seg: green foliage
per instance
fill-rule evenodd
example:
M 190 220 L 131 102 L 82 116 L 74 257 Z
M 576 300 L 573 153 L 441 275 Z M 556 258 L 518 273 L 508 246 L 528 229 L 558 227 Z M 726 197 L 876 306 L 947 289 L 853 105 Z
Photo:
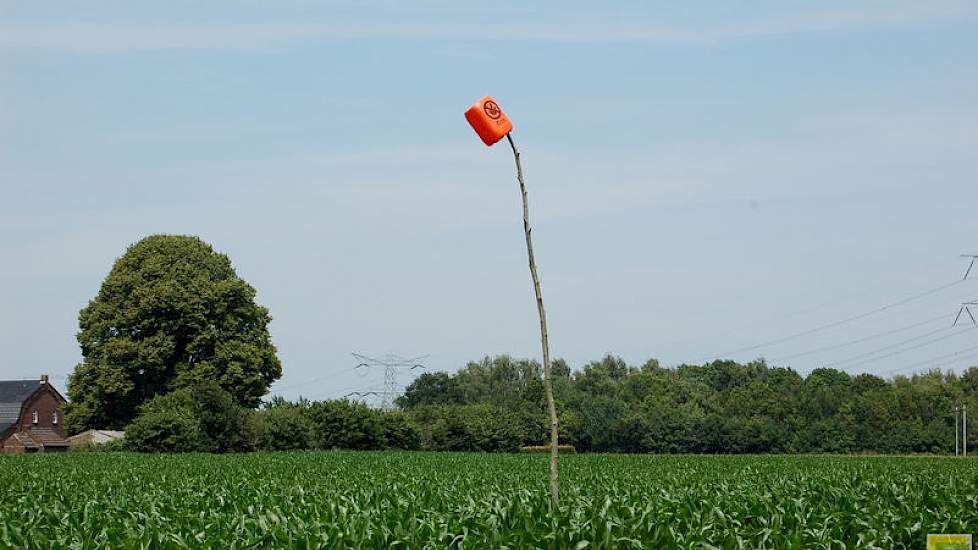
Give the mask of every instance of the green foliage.
M 68 388 L 67 427 L 73 433 L 89 428 L 120 428 L 134 418 L 140 406 L 156 396 L 208 380 L 217 381 L 242 407 L 255 408 L 271 383 L 281 377 L 281 366 L 267 328 L 271 318 L 267 310 L 254 302 L 255 290 L 236 275 L 229 259 L 196 237 L 155 235 L 132 245 L 114 265 L 95 298 L 80 312 L 78 340 L 84 358 L 70 378 Z
M 603 395 L 596 395 L 574 402 L 572 406 L 574 411 L 577 422 L 569 427 L 571 434 L 571 439 L 576 447 L 586 450 L 609 450 L 618 446 L 614 441 L 615 429 L 623 419 L 627 411 L 627 407 L 624 401 Z
M 234 548 L 376 548 L 679 549 L 923 549 L 926 533 L 978 533 L 978 462 L 948 458 L 846 457 L 566 455 L 561 457 L 561 503 L 554 510 L 549 503 L 546 454 L 471 454 L 338 451 L 223 455 L 138 455 L 114 453 L 84 453 L 76 455 L 0 455 L 0 547 L 27 550 L 110 548 L 124 550 L 144 548 L 212 550 Z
M 770 368 L 762 361 L 741 364 L 729 361 L 664 368 L 652 359 L 640 367 L 629 366 L 619 358 L 608 356 L 577 371 L 554 380 L 561 442 L 584 452 L 668 453 L 945 453 L 953 451 L 954 432 L 953 405 L 961 402 L 978 411 L 978 369 L 970 369 L 961 376 L 934 372 L 886 380 L 870 375 L 853 376 L 834 369 L 818 369 L 805 378 L 788 368 Z M 503 356 L 472 362 L 456 374 L 432 373 L 418 378 L 401 401 L 404 411 L 377 411 L 357 402 L 337 401 L 291 403 L 277 396 L 244 422 L 239 442 L 234 444 L 238 412 L 227 407 L 226 401 L 208 416 L 206 432 L 230 443 L 225 447 L 187 448 L 214 451 L 247 450 L 253 440 L 261 450 L 338 449 L 378 450 L 387 448 L 451 451 L 515 452 L 521 447 L 549 444 L 546 403 L 537 364 Z M 181 427 L 176 419 L 155 416 L 157 440 Z M 195 401 L 216 403 L 222 401 L 212 395 L 208 399 L 198 396 Z M 148 447 L 175 450 L 168 442 Z
M 432 373 L 424 372 L 405 389 L 404 394 L 397 398 L 396 403 L 403 408 L 412 408 L 426 405 L 459 403 L 462 398 L 457 389 L 458 384 L 455 378 L 447 373 L 442 372 Z
M 422 427 L 424 448 L 441 451 L 466 451 L 517 452 L 527 439 L 521 415 L 505 408 L 486 404 L 474 404 L 472 405 L 449 405 L 431 406 L 413 410 L 411 415 L 416 423 Z
M 363 404 L 342 400 L 311 403 L 307 401 L 292 403 L 280 398 L 271 400 L 262 410 L 252 412 L 239 407 L 215 384 L 203 384 L 155 398 L 148 403 L 127 430 L 134 429 L 128 449 L 141 452 L 176 452 L 187 451 L 221 453 L 253 450 L 280 451 L 316 449 L 346 449 L 369 450 L 393 449 L 414 450 L 421 448 L 422 434 L 412 415 L 399 411 L 386 412 L 372 409 Z M 481 433 L 482 438 L 491 438 L 492 434 Z
M 207 450 L 209 446 L 191 391 L 187 389 L 182 389 L 152 399 L 143 406 L 138 416 L 126 428 L 126 448 L 138 452 L 202 452 Z
M 254 449 L 252 427 L 245 410 L 235 404 L 229 393 L 220 388 L 216 383 L 204 383 L 193 387 L 180 389 L 152 399 L 142 407 L 136 419 L 126 427 L 126 448 L 138 452 L 240 452 Z
M 501 452 L 518 452 L 519 448 L 523 443 L 523 433 L 521 429 L 519 416 L 506 409 L 487 405 L 473 405 L 462 409 L 466 430 L 470 433 L 475 446 L 475 450 Z
M 384 437 L 384 426 L 381 413 L 361 403 L 344 400 L 316 402 L 309 407 L 309 414 L 314 426 L 314 443 L 317 448 L 326 449 L 359 449 L 364 450 L 384 448 L 386 444 Z
M 504 400 L 514 405 L 529 398 L 534 399 L 526 393 L 533 392 L 542 399 L 544 390 L 539 383 L 542 369 L 538 362 L 526 360 L 516 360 L 506 355 L 486 357 L 479 361 L 469 363 L 453 375 L 445 373 L 423 373 L 405 389 L 405 393 L 398 400 L 398 405 L 406 409 L 430 405 L 456 404 L 481 402 L 489 400 Z
M 257 447 L 262 450 L 278 451 L 308 449 L 313 448 L 315 439 L 314 424 L 310 418 L 306 407 L 288 404 L 269 407 L 256 413 Z
M 770 367 L 763 361 L 740 364 L 729 360 L 663 369 L 655 359 L 635 368 L 617 357 L 609 355 L 570 374 L 554 378 L 554 388 L 560 422 L 560 440 L 584 451 L 678 453 L 840 453 L 863 452 L 890 453 L 953 453 L 954 429 L 953 406 L 960 403 L 978 411 L 978 367 L 959 375 L 935 371 L 887 380 L 868 374 L 854 376 L 836 369 L 818 368 L 804 378 L 790 368 Z M 470 363 L 456 374 L 426 373 L 408 388 L 400 403 L 411 414 L 423 432 L 424 448 L 436 450 L 512 450 L 511 438 L 520 439 L 516 447 L 547 443 L 548 427 L 539 368 L 535 363 L 501 356 Z
M 425 429 L 425 441 L 424 445 L 426 449 L 444 451 L 476 451 L 480 450 L 470 427 L 460 413 L 461 406 L 444 406 L 429 408 L 416 417 Z
M 407 450 L 416 450 L 421 447 L 422 435 L 421 431 L 410 416 L 404 412 L 396 411 L 384 413 L 382 417 L 383 427 L 383 438 L 387 448 Z
M 121 438 L 103 442 L 105 443 L 86 443 L 74 445 L 69 448 L 69 452 L 77 453 L 86 452 L 123 452 L 128 450 L 125 439 Z
M 209 442 L 207 451 L 220 453 L 227 452 L 239 452 L 253 450 L 255 437 L 254 426 L 246 410 L 236 404 L 231 394 L 220 387 L 217 383 L 208 381 L 197 384 L 190 389 L 201 424 L 202 429 Z

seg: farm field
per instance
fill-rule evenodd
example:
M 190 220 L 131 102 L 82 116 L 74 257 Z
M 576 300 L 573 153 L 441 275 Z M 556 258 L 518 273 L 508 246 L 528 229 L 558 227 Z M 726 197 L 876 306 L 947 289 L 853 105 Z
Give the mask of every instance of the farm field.
M 949 458 L 887 457 L 577 455 L 562 457 L 561 505 L 554 519 L 549 516 L 545 455 L 333 451 L 230 455 L 147 455 L 91 453 L 23 456 L 0 455 L 0 548 L 237 549 L 248 548 L 863 548 L 923 548 L 926 533 L 978 533 L 978 462 Z

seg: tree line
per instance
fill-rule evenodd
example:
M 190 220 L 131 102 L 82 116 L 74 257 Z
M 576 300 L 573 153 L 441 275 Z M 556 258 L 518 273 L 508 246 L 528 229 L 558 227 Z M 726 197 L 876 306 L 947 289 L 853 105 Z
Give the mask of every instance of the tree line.
M 960 374 L 936 371 L 886 379 L 870 374 L 851 375 L 841 370 L 820 368 L 803 377 L 791 368 L 769 367 L 762 359 L 745 364 L 729 361 L 664 368 L 652 359 L 641 366 L 629 366 L 620 358 L 610 355 L 572 372 L 563 360 L 554 361 L 554 387 L 560 419 L 560 441 L 584 452 L 679 453 L 953 453 L 955 406 L 963 404 L 978 412 L 978 368 L 973 367 Z M 351 400 L 291 401 L 275 396 L 256 411 L 240 407 L 216 385 L 196 386 L 151 399 L 127 428 L 127 448 L 139 451 L 218 451 L 324 449 L 403 449 L 414 450 L 516 452 L 523 447 L 548 444 L 545 403 L 539 363 L 503 355 L 472 362 L 454 373 L 436 372 L 421 374 L 396 401 L 397 410 L 381 411 Z
M 564 361 L 554 361 L 554 389 L 559 411 L 561 442 L 574 445 L 579 451 L 678 453 L 953 453 L 955 405 L 965 405 L 978 412 L 978 368 L 969 368 L 960 375 L 937 370 L 887 379 L 869 373 L 854 375 L 831 368 L 818 368 L 803 376 L 789 367 L 769 367 L 763 359 L 743 364 L 728 360 L 666 368 L 653 359 L 640 366 L 629 366 L 621 358 L 609 355 L 572 372 Z M 493 410 L 486 418 L 497 419 L 500 426 L 517 427 L 521 445 L 538 444 L 547 440 L 544 407 L 538 363 L 499 356 L 470 363 L 455 373 L 424 373 L 410 385 L 397 403 L 430 432 L 443 423 Z
M 80 311 L 78 339 L 83 359 L 69 379 L 66 427 L 71 434 L 88 429 L 126 429 L 129 449 L 148 451 L 227 451 L 329 448 L 373 449 L 388 448 L 472 451 L 511 451 L 547 443 L 545 395 L 539 363 L 503 355 L 474 361 L 455 372 L 424 373 L 406 388 L 394 411 L 377 411 L 357 402 L 263 399 L 283 371 L 268 329 L 271 317 L 267 309 L 255 302 L 256 290 L 237 275 L 229 259 L 195 236 L 153 235 L 131 245 L 115 263 L 93 300 Z M 655 359 L 635 367 L 610 354 L 573 371 L 562 359 L 552 363 L 561 443 L 594 452 L 721 453 L 820 452 L 940 453 L 953 451 L 955 405 L 965 405 L 978 412 L 978 367 L 959 374 L 937 371 L 890 378 L 819 368 L 803 376 L 790 368 L 768 366 L 762 359 L 744 364 L 724 360 L 664 369 Z

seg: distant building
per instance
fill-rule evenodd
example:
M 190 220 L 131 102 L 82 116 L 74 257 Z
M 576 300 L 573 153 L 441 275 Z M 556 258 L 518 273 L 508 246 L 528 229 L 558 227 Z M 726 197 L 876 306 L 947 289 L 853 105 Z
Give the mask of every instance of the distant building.
M 67 438 L 67 442 L 69 446 L 84 445 L 92 445 L 101 444 L 120 439 L 124 437 L 124 431 L 102 430 L 91 429 Z
M 47 375 L 42 375 L 39 380 L 26 380 L 0 381 L 0 449 L 6 453 L 54 452 L 63 451 L 68 448 L 63 425 L 63 406 L 66 402 L 65 398 L 50 384 Z

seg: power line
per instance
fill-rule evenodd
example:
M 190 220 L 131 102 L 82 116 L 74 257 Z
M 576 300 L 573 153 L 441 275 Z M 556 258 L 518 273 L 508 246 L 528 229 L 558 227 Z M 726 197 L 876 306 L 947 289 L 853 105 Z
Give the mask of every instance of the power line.
M 383 386 L 380 384 L 373 384 L 368 386 L 352 384 L 339 389 L 334 389 L 324 392 L 319 392 L 309 395 L 303 397 L 310 399 L 317 399 L 322 398 L 331 393 L 333 396 L 340 395 L 340 397 L 348 397 L 351 393 L 358 392 L 383 391 Z
M 933 323 L 937 321 L 946 319 L 948 315 L 941 315 L 920 322 L 856 339 L 836 344 L 829 345 L 789 355 L 772 358 L 772 362 L 785 360 L 815 354 L 821 352 L 834 350 L 883 337 Z
M 937 293 L 959 284 L 964 280 L 957 280 L 910 296 L 874 309 L 833 322 L 821 325 L 814 328 L 753 345 L 696 359 L 694 362 L 721 357 L 758 349 L 796 339 L 850 323 L 888 310 Z
M 978 305 L 978 302 L 970 301 L 962 303 L 962 304 L 953 322 L 952 326 L 956 326 L 963 312 L 967 312 L 968 316 L 972 321 L 973 325 L 978 325 L 978 320 L 977 322 L 975 318 L 971 311 L 969 306 L 974 306 Z
M 853 303 L 856 299 L 860 299 L 871 294 L 877 294 L 883 289 L 892 288 L 895 283 L 910 279 L 905 272 L 901 272 L 903 276 L 890 278 L 885 283 L 874 282 L 872 286 L 867 286 L 852 292 L 839 294 L 813 305 L 785 313 L 776 313 L 754 321 L 751 325 L 758 326 L 766 326 L 773 322 L 808 314 L 840 303 Z M 959 262 L 958 259 L 945 258 L 944 260 L 917 265 L 917 269 L 928 269 L 939 266 L 947 266 L 952 262 Z M 723 334 L 737 336 L 740 332 L 730 331 L 724 331 Z M 711 307 L 710 312 L 715 313 L 716 309 Z M 675 340 L 672 344 L 678 344 Z M 710 356 L 705 359 L 714 358 Z
M 888 349 L 899 347 L 916 340 L 922 337 L 931 335 L 945 330 L 949 327 L 944 327 L 930 333 L 870 352 L 866 353 L 844 360 L 824 365 L 826 367 L 832 367 L 850 363 L 850 367 L 873 362 L 927 346 L 962 334 L 978 327 L 972 327 L 950 334 L 929 340 L 907 348 L 882 355 L 878 357 L 873 357 L 852 363 L 854 360 L 877 354 Z
M 284 390 L 302 386 L 322 381 L 326 379 L 335 377 L 337 375 L 334 373 L 318 376 L 304 381 L 291 383 L 286 385 L 282 386 L 275 387 L 275 391 L 280 392 Z
M 812 306 L 799 310 L 775 317 L 769 318 L 762 322 L 801 315 L 813 312 L 826 307 L 837 304 L 840 302 L 850 301 L 867 296 L 885 287 L 891 287 L 896 279 L 890 279 L 888 282 L 883 284 L 875 283 L 852 293 L 840 295 Z M 927 269 L 939 266 L 945 266 L 949 265 L 951 260 L 946 259 L 944 260 L 916 266 L 920 269 Z
M 946 359 L 954 358 L 954 360 L 964 359 L 978 356 L 978 352 L 971 353 L 966 355 L 961 355 L 966 352 L 978 350 L 978 346 L 972 346 L 974 347 L 967 348 L 945 355 L 935 357 L 893 369 L 881 372 L 880 375 L 886 375 L 902 371 L 908 370 L 937 361 L 942 361 Z M 938 363 L 933 366 L 940 366 Z
M 340 373 L 332 372 L 298 382 L 294 382 L 280 386 L 274 386 L 275 391 L 280 392 L 289 389 L 300 387 L 334 378 Z M 427 356 L 411 357 L 403 360 L 410 364 L 423 363 Z M 362 376 L 367 374 L 365 370 L 358 368 L 362 365 L 357 365 L 353 370 Z M 364 360 L 371 359 L 365 356 L 361 356 Z

